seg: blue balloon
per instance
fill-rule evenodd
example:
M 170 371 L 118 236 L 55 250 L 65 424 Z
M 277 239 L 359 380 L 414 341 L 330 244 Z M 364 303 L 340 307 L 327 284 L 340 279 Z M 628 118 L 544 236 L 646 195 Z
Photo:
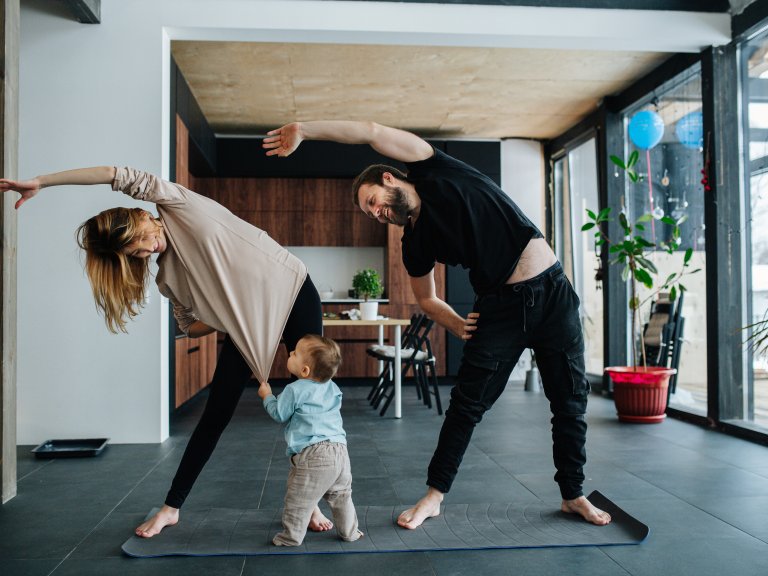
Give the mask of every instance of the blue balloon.
M 664 122 L 658 113 L 650 110 L 644 110 L 635 114 L 631 119 L 629 123 L 629 136 L 632 142 L 640 149 L 650 149 L 656 146 L 662 139 L 664 132 Z
M 695 111 L 683 116 L 676 124 L 675 132 L 678 139 L 686 148 L 699 149 L 703 147 L 703 116 L 701 111 Z

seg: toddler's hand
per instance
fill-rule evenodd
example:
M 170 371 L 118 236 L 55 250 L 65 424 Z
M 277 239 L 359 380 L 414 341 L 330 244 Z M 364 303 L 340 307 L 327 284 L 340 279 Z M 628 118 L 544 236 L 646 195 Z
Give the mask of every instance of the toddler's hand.
M 272 395 L 272 391 L 271 387 L 267 381 L 261 381 L 258 391 L 258 395 L 262 400 L 268 396 Z

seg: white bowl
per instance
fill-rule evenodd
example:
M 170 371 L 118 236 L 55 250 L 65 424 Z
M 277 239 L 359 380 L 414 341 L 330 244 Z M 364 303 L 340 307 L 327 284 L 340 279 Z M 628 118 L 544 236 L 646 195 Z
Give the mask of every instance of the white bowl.
M 334 291 L 321 291 L 319 294 L 322 300 L 327 300 L 332 299 L 334 295 Z

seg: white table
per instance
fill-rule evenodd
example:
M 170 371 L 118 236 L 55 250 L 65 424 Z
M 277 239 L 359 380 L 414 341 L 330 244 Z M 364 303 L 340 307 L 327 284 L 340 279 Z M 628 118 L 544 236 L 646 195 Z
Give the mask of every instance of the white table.
M 383 342 L 384 327 L 389 326 L 393 328 L 393 333 L 392 343 L 395 349 L 394 372 L 394 414 L 395 418 L 401 418 L 401 349 L 400 345 L 401 335 L 401 327 L 406 326 L 410 324 L 410 319 L 397 319 L 391 318 L 372 320 L 356 320 L 334 319 L 323 318 L 323 327 L 346 326 L 344 327 L 353 326 L 365 327 L 378 326 L 378 341 L 381 346 Z

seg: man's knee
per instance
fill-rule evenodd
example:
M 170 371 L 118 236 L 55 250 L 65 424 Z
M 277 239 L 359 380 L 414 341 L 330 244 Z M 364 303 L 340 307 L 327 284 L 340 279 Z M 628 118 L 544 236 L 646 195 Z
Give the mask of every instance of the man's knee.
M 474 425 L 480 422 L 488 408 L 484 404 L 464 395 L 457 386 L 451 392 L 451 400 L 445 414 L 446 420 L 453 420 Z

